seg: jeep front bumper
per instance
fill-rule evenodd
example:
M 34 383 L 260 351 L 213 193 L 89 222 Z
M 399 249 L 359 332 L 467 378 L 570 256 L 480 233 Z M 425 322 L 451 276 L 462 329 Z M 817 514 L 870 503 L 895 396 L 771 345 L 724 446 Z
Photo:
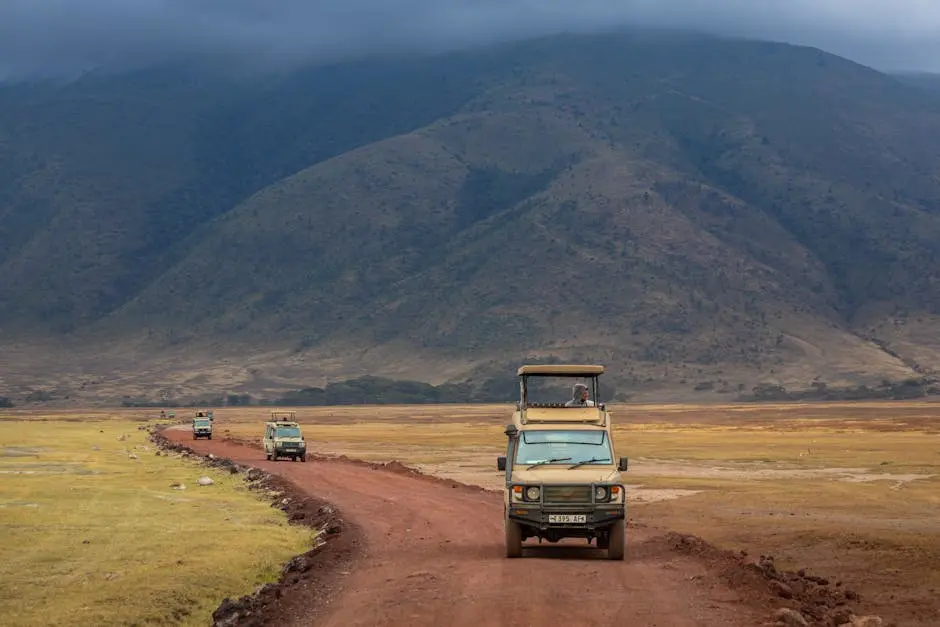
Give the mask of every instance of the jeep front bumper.
M 588 504 L 582 507 L 570 506 L 541 506 L 537 503 L 519 503 L 510 505 L 509 514 L 510 519 L 528 526 L 544 531 L 555 529 L 570 531 L 575 530 L 591 531 L 605 529 L 615 522 L 625 518 L 625 508 L 623 504 L 613 504 L 606 506 Z

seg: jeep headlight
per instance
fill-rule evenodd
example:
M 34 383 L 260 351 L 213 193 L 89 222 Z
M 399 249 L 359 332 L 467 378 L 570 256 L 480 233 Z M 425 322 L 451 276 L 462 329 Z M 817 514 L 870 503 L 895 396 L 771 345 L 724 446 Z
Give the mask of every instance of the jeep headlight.
M 595 486 L 595 501 L 605 501 L 608 499 L 609 491 L 606 486 Z
M 512 501 L 517 502 L 525 502 L 538 501 L 540 494 L 540 488 L 537 486 L 525 486 L 516 484 L 512 488 Z

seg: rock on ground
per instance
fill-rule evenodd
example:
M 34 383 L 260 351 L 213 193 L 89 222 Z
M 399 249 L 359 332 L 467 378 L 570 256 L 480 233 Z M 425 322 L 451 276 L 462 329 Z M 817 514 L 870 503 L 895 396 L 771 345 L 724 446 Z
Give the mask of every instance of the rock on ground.
M 786 608 L 780 608 L 774 615 L 774 619 L 779 623 L 788 627 L 809 627 L 808 623 L 804 617 L 798 612 L 792 609 Z

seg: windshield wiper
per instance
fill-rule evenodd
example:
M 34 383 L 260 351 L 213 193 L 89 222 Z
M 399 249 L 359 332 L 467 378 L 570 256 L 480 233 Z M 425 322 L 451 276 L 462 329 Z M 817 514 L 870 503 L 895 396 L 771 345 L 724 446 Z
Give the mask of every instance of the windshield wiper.
M 569 467 L 569 469 L 573 469 L 585 464 L 599 462 L 610 462 L 609 456 L 604 458 L 594 458 L 587 460 L 581 461 Z
M 570 456 L 565 458 L 557 458 L 545 460 L 542 460 L 531 465 L 527 467 L 527 470 L 545 464 L 558 462 L 563 461 L 568 461 L 572 459 Z

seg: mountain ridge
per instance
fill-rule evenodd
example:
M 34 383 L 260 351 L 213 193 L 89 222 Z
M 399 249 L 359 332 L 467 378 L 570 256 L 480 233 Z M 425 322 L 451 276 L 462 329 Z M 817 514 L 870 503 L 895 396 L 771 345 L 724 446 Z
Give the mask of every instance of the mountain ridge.
M 567 36 L 389 65 L 338 67 L 267 83 L 267 89 L 212 85 L 204 91 L 215 99 L 197 107 L 173 80 L 156 92 L 177 96 L 166 117 L 163 149 L 123 164 L 123 185 L 162 199 L 114 213 L 127 192 L 91 193 L 92 207 L 39 197 L 41 216 L 56 214 L 45 230 L 39 218 L 28 224 L 37 234 L 0 259 L 0 334 L 37 348 L 14 379 L 31 386 L 45 377 L 73 387 L 81 370 L 110 372 L 129 389 L 159 381 L 193 390 L 204 384 L 257 392 L 294 389 L 367 374 L 440 383 L 487 378 L 528 357 L 557 356 L 608 363 L 616 388 L 680 398 L 705 381 L 725 381 L 718 388 L 741 391 L 764 381 L 807 389 L 815 380 L 854 386 L 933 373 L 940 351 L 931 335 L 940 301 L 939 180 L 940 101 L 923 89 L 818 50 L 787 45 L 693 37 L 675 40 L 609 35 Z M 0 196 L 14 199 L 0 218 L 25 220 L 27 182 L 51 180 L 27 161 L 0 182 Z M 133 116 L 122 139 L 142 151 L 156 141 Z M 116 154 L 86 149 L 94 176 L 106 181 Z M 0 137 L 15 136 L 48 163 L 22 126 L 0 124 Z M 346 85 L 346 90 L 318 100 L 314 86 Z M 116 78 L 104 91 L 138 93 Z M 21 153 L 0 151 L 0 161 L 14 164 Z M 55 188 L 83 197 L 65 178 Z M 178 109 L 190 112 L 182 122 L 168 122 Z M 329 113 L 309 123 L 303 111 Z M 69 110 L 60 94 L 52 111 Z M 0 90 L 0 112 L 12 100 Z

